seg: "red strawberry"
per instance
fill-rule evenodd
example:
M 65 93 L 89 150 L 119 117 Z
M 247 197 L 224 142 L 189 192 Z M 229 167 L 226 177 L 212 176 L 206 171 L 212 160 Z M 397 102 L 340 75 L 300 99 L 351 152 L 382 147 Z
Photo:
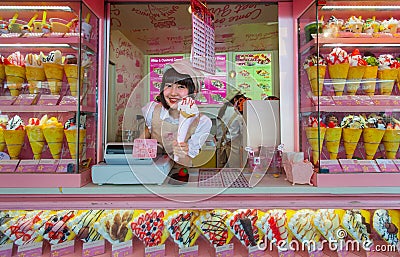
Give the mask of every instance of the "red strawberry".
M 335 127 L 335 123 L 332 121 L 331 120 L 328 124 L 329 129 L 330 128 L 334 128 Z

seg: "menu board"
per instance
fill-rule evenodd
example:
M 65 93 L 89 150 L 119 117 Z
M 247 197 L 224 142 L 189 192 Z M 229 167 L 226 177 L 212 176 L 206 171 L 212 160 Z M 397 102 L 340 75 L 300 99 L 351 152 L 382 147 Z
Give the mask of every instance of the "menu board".
M 206 72 L 214 74 L 216 69 L 215 65 L 215 36 L 214 19 L 214 15 L 210 11 L 205 4 L 198 0 L 191 0 L 192 20 L 192 47 L 191 56 L 193 67 L 197 68 Z
M 150 101 L 153 101 L 159 95 L 160 91 L 160 86 L 161 86 L 164 67 L 166 64 L 170 64 L 176 62 L 174 61 L 180 60 L 184 58 L 183 54 L 179 55 L 170 55 L 150 56 L 149 59 L 149 69 L 150 77 L 149 81 L 150 85 L 149 84 Z
M 205 74 L 204 83 L 197 97 L 199 104 L 222 104 L 227 101 L 225 100 L 227 88 L 227 54 L 217 54 L 215 57 L 216 71 L 218 71 L 214 74 Z
M 253 100 L 261 100 L 264 98 L 273 94 L 273 68 L 272 52 L 234 52 L 234 57 L 236 76 L 236 85 L 237 89 Z

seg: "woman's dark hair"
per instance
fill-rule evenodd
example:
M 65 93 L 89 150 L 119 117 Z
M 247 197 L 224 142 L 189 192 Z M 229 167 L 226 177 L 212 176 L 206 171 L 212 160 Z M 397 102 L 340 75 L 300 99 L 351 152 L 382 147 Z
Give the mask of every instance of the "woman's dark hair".
M 166 102 L 165 98 L 164 97 L 164 92 L 165 84 L 167 83 L 171 83 L 183 85 L 187 87 L 189 92 L 189 95 L 193 95 L 195 92 L 195 87 L 194 83 L 192 79 L 188 74 L 184 74 L 178 73 L 175 69 L 171 68 L 170 67 L 163 75 L 162 83 L 160 89 L 160 101 L 164 107 L 164 108 L 169 109 L 170 107 Z

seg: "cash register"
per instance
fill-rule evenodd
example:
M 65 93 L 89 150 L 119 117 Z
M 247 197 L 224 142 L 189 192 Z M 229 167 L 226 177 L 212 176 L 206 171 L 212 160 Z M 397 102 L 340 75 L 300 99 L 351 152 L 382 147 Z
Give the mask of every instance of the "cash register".
M 105 148 L 104 161 L 92 167 L 92 180 L 94 184 L 102 185 L 105 184 L 156 184 L 161 185 L 167 177 L 173 166 L 173 162 L 168 155 L 164 153 L 158 148 L 157 152 L 153 157 L 155 158 L 138 158 L 133 154 L 134 150 L 134 142 L 117 142 L 115 143 L 107 143 Z

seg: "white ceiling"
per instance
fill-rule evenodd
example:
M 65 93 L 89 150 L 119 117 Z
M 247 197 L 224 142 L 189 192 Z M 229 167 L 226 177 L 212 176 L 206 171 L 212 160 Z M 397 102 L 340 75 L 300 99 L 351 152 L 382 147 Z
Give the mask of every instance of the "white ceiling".
M 189 4 L 155 4 L 157 3 L 145 4 L 117 4 L 111 5 L 111 30 L 119 30 L 135 45 L 145 54 L 189 53 L 192 39 L 191 16 L 188 10 Z M 268 4 L 244 4 L 233 3 L 229 4 L 208 4 L 208 7 L 215 16 L 216 52 L 239 51 L 266 50 L 274 50 L 278 49 L 278 27 L 277 23 L 278 17 L 278 9 L 276 3 Z

